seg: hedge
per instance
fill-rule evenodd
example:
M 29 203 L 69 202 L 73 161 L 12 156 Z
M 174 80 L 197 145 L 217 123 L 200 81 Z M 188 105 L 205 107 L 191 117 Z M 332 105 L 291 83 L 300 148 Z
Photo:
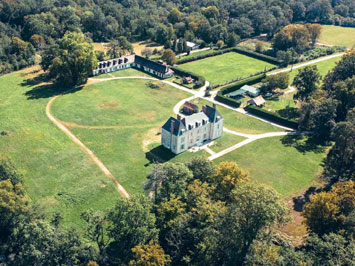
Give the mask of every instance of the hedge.
M 205 83 L 206 81 L 204 77 L 196 74 L 192 72 L 180 69 L 181 68 L 175 67 L 171 67 L 172 70 L 178 75 L 183 77 L 187 77 L 191 76 L 196 81 L 195 84 L 194 88 L 196 89 L 202 87 Z
M 263 73 L 241 80 L 226 86 L 221 89 L 220 92 L 224 95 L 233 91 L 235 91 L 239 89 L 245 85 L 251 85 L 259 82 L 262 80 L 267 76 L 265 75 L 267 74 Z
M 230 106 L 237 108 L 241 105 L 241 102 L 232 98 L 225 96 L 220 92 L 222 91 L 219 91 L 215 97 L 215 100 L 220 101 L 218 102 L 224 103 Z
M 275 113 L 271 112 L 268 111 L 259 107 L 251 105 L 248 106 L 244 108 L 244 109 L 250 113 L 266 119 L 270 121 L 274 122 L 281 125 L 295 129 L 299 128 L 298 127 L 298 123 L 296 121 L 287 119 L 287 118 L 282 117 Z
M 198 55 L 192 56 L 190 57 L 177 60 L 177 64 L 182 64 L 202 59 L 219 55 L 230 52 L 236 52 L 242 54 L 261 60 L 277 65 L 281 65 L 282 63 L 283 62 L 273 57 L 262 54 L 248 50 L 237 47 L 233 47 L 231 48 L 227 48 L 220 50 L 213 50 L 209 53 Z

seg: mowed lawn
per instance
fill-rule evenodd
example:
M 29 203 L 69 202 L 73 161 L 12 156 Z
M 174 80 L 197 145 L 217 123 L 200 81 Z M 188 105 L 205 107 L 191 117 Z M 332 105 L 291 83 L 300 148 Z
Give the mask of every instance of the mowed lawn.
M 179 64 L 179 68 L 192 72 L 205 77 L 212 85 L 221 85 L 229 81 L 234 80 L 238 78 L 246 77 L 252 74 L 263 71 L 271 68 L 276 66 L 273 64 L 237 53 L 233 52 L 228 53 L 224 54 L 199 60 L 180 65 Z
M 262 184 L 268 185 L 276 190 L 284 198 L 297 195 L 310 186 L 317 180 L 317 176 L 322 170 L 321 166 L 325 153 L 312 151 L 301 152 L 294 147 L 285 145 L 281 141 L 283 137 L 272 137 L 258 140 L 240 148 L 214 161 L 217 164 L 223 161 L 235 161 L 241 167 L 249 172 L 253 181 Z
M 25 81 L 38 74 L 29 74 L 33 69 L 28 69 L 23 71 L 10 74 L 0 77 L 0 131 L 6 131 L 9 136 L 0 136 L 0 157 L 6 159 L 10 158 L 14 165 L 24 176 L 24 185 L 29 198 L 43 207 L 49 217 L 56 211 L 63 215 L 65 226 L 79 227 L 84 224 L 80 217 L 80 213 L 90 208 L 97 210 L 102 210 L 113 205 L 119 196 L 112 184 L 87 155 L 47 118 L 45 111 L 49 99 L 57 93 L 49 87 L 38 85 L 31 85 L 32 81 Z
M 160 88 L 155 90 L 147 86 L 148 80 L 130 79 L 122 79 L 95 83 L 78 92 L 59 97 L 53 104 L 52 113 L 59 119 L 65 122 L 71 122 L 67 125 L 75 135 L 97 155 L 129 193 L 143 192 L 142 184 L 148 173 L 152 171 L 153 166 L 147 158 L 147 153 L 152 149 L 150 144 L 155 143 L 160 144 L 160 128 L 173 113 L 173 108 L 178 101 L 190 95 L 185 92 L 160 82 L 155 82 Z
M 347 48 L 351 48 L 355 47 L 355 28 L 330 25 L 322 25 L 322 30 L 321 35 L 318 41 L 320 43 L 331 45 L 342 46 L 346 46 Z

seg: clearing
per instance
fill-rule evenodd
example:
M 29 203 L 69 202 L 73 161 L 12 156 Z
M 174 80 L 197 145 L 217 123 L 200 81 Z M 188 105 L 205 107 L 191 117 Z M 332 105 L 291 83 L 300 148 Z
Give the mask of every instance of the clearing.
M 322 30 L 321 35 L 318 41 L 318 42 L 323 44 L 341 46 L 345 46 L 350 49 L 355 46 L 355 28 L 330 25 L 322 25 Z

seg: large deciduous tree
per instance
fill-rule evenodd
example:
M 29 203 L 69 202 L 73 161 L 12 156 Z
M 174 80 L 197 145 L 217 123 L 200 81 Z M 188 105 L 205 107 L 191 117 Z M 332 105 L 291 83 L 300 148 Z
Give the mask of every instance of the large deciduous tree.
M 314 92 L 318 89 L 319 83 L 321 79 L 321 76 L 316 65 L 312 66 L 307 66 L 304 68 L 300 69 L 298 73 L 294 79 L 293 84 L 297 89 L 297 92 L 294 97 L 296 99 L 305 100 Z
M 45 51 L 45 56 L 46 60 L 42 64 L 43 69 L 45 70 L 49 68 L 50 75 L 59 83 L 66 86 L 75 86 L 85 84 L 88 78 L 92 73 L 93 69 L 95 69 L 97 65 L 97 59 L 92 44 L 89 43 L 84 34 L 73 32 L 67 32 L 62 39 L 60 39 L 57 47 L 54 52 L 50 49 Z M 54 54 L 47 54 L 52 53 Z
M 161 57 L 163 61 L 165 61 L 168 65 L 172 65 L 176 64 L 176 57 L 174 52 L 170 49 L 167 49 L 163 51 L 162 57 Z

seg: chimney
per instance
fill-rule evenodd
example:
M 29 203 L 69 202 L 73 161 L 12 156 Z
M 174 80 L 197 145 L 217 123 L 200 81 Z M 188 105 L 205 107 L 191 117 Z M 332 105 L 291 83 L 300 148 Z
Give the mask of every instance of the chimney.
M 173 134 L 175 125 L 175 121 L 173 120 L 171 120 L 171 124 L 170 133 Z
M 214 103 L 213 103 L 213 108 L 217 109 L 216 108 L 216 104 Z
M 177 120 L 181 120 L 181 117 L 178 113 L 177 116 Z

